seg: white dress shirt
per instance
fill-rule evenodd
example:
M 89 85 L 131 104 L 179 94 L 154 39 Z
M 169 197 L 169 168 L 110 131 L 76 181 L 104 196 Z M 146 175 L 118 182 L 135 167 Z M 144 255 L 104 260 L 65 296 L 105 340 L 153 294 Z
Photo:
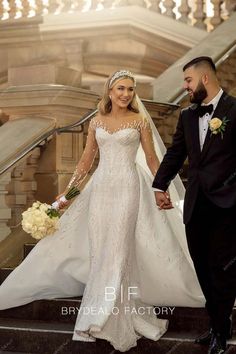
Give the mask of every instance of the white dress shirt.
M 209 127 L 209 122 L 213 116 L 215 109 L 223 93 L 223 91 L 224 90 L 220 89 L 216 96 L 208 103 L 207 104 L 203 103 L 200 105 L 204 106 L 212 104 L 213 106 L 213 110 L 211 114 L 207 113 L 199 119 L 199 136 L 200 148 L 202 151 L 203 146 Z
M 223 93 L 223 91 L 220 87 L 220 89 L 216 96 L 208 103 L 207 104 L 203 103 L 201 105 L 203 106 L 212 104 L 213 106 L 213 110 L 211 114 L 207 113 L 204 116 L 200 117 L 199 118 L 199 137 L 200 147 L 202 151 L 203 146 L 209 127 L 209 122 L 213 116 L 214 114 L 215 109 Z M 154 191 L 158 191 L 163 192 L 162 190 L 155 188 L 153 188 Z

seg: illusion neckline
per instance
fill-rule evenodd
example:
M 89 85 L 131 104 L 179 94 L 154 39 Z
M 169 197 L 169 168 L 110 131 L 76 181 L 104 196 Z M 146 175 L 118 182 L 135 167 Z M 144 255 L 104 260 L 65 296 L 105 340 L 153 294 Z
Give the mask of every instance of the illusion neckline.
M 138 132 L 139 133 L 138 129 L 132 127 L 122 128 L 113 132 L 109 132 L 106 128 L 102 127 L 96 127 L 96 131 L 98 129 L 102 129 L 104 131 L 108 134 L 111 135 L 115 135 L 115 134 L 125 130 L 134 130 Z

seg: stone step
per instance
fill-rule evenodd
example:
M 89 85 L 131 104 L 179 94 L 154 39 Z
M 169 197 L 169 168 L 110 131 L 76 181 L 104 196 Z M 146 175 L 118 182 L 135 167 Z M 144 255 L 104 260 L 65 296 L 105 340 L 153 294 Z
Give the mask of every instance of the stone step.
M 0 268 L 0 285 L 7 277 L 12 271 L 15 268 L 10 267 Z M 23 258 L 26 258 L 33 248 L 34 248 L 35 244 L 24 244 L 23 253 Z
M 57 299 L 49 300 L 40 300 L 18 307 L 0 311 L 0 321 L 5 319 L 10 320 L 23 320 L 25 319 L 37 321 L 47 321 L 52 322 L 54 321 L 63 324 L 74 324 L 76 319 L 82 298 L 78 297 L 78 298 Z M 209 321 L 205 309 L 199 308 L 175 307 L 177 308 L 159 307 L 155 306 L 155 312 L 159 318 L 167 318 L 169 321 L 169 330 L 174 331 L 182 331 L 186 330 L 191 331 L 203 331 L 207 329 L 209 325 Z M 233 310 L 233 321 L 235 330 L 236 332 L 236 309 Z
M 73 328 L 73 324 L 63 324 L 52 322 L 41 321 L 0 319 L 0 346 L 1 352 L 8 351 L 32 354 L 40 353 L 47 354 L 71 354 L 75 353 L 92 354 L 105 354 L 118 353 L 108 342 L 101 340 L 97 340 L 96 343 L 89 343 L 77 341 L 72 341 Z M 137 348 L 133 348 L 126 353 L 139 354 L 151 353 L 165 354 L 207 354 L 207 347 L 197 345 L 192 342 L 198 333 L 174 332 L 168 331 L 162 339 L 156 342 L 146 339 L 139 339 Z M 230 342 L 229 353 L 236 353 L 236 346 L 234 346 L 235 340 Z
M 0 286 L 2 283 L 14 269 L 15 268 L 9 267 L 3 267 L 5 268 L 1 268 L 0 271 Z
M 36 354 L 34 353 L 30 352 L 32 353 L 26 352 L 28 353 L 24 352 L 18 352 L 20 351 L 15 352 L 11 351 L 7 351 L 3 349 L 4 350 L 1 349 L 0 353 L 9 354 Z
M 73 328 L 81 301 L 81 297 L 75 298 L 45 300 L 35 301 L 26 305 L 2 311 L 0 311 L 0 353 L 37 354 L 37 353 L 50 354 L 97 353 L 115 353 L 113 347 L 105 341 L 99 340 L 95 343 L 76 342 L 72 340 Z M 159 342 L 154 342 L 147 339 L 142 339 L 138 341 L 138 346 L 127 353 L 134 353 L 143 354 L 147 353 L 170 354 L 203 354 L 207 353 L 207 348 L 193 344 L 194 338 L 200 333 L 208 328 L 209 324 L 205 309 L 156 307 L 155 311 L 159 318 L 166 318 L 170 319 L 168 333 Z M 11 272 L 14 268 L 4 268 L 0 270 L 0 284 Z M 227 354 L 236 354 L 236 337 L 235 334 L 230 344 Z M 24 247 L 24 257 L 26 257 L 35 245 L 27 243 Z M 234 323 L 236 323 L 236 308 L 233 314 Z
M 77 309 L 80 306 L 81 298 L 63 299 L 45 300 L 35 301 L 29 304 L 15 308 L 2 311 L 0 311 L 0 318 L 15 318 L 21 319 L 26 318 L 34 320 L 53 320 L 65 323 L 74 323 L 77 313 Z M 170 321 L 170 330 L 183 330 L 187 328 L 190 329 L 195 328 L 203 330 L 209 326 L 208 318 L 204 309 L 194 308 L 174 308 L 174 309 L 166 307 L 157 307 L 155 311 L 159 318 L 168 318 Z M 0 281 L 2 281 L 9 275 L 13 268 L 5 268 L 0 270 Z M 236 330 L 236 309 L 234 309 L 233 316 Z M 171 312 L 171 311 L 173 311 L 173 316 Z
M 42 300 L 35 301 L 25 305 L 21 306 L 0 311 L 0 319 L 15 319 L 19 320 L 21 319 L 35 320 L 56 321 L 63 323 L 74 323 L 77 316 L 78 310 L 77 310 L 80 306 L 81 301 L 82 297 L 76 298 L 64 299 Z
M 24 244 L 23 255 L 24 258 L 26 258 L 29 253 L 30 253 L 33 248 L 34 248 L 35 244 L 31 244 L 27 243 L 28 244 Z

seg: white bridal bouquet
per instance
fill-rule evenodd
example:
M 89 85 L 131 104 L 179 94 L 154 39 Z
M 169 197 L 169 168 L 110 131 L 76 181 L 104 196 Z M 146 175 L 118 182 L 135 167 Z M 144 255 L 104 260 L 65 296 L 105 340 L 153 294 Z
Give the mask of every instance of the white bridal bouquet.
M 75 187 L 71 187 L 65 196 L 60 197 L 58 201 L 55 202 L 51 205 L 37 201 L 33 203 L 32 207 L 28 208 L 25 212 L 22 213 L 22 222 L 21 222 L 23 230 L 27 233 L 31 234 L 32 237 L 36 239 L 41 239 L 47 236 L 53 234 L 57 230 L 58 226 L 58 221 L 60 217 L 59 209 L 59 205 L 60 201 L 64 202 L 73 198 L 81 192 Z

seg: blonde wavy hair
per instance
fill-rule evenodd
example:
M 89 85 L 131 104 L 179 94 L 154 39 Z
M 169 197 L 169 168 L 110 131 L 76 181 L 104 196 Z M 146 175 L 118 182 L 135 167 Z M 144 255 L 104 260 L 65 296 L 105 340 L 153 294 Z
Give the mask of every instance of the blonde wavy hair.
M 107 80 L 104 86 L 104 90 L 103 95 L 101 100 L 98 104 L 98 110 L 101 115 L 105 115 L 111 112 L 112 108 L 112 104 L 111 100 L 109 96 L 110 91 L 115 84 L 119 81 L 123 79 L 131 79 L 133 82 L 135 87 L 136 82 L 135 78 L 130 72 L 123 70 L 119 70 L 110 75 L 110 76 Z M 128 110 L 133 111 L 131 112 L 139 113 L 138 105 L 136 99 L 136 94 L 134 90 L 134 95 L 132 100 L 128 106 L 127 105 Z

